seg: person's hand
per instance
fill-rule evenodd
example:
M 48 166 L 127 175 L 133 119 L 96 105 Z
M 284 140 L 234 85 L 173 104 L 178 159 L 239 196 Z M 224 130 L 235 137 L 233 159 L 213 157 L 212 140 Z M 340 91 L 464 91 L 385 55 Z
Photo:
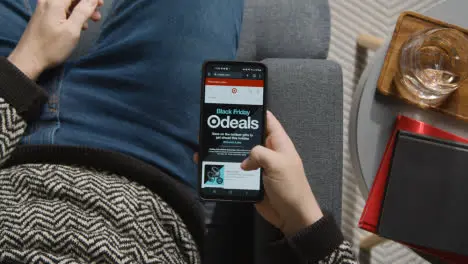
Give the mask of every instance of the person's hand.
M 294 234 L 300 230 L 311 225 L 324 216 L 313 194 L 306 177 L 301 159 L 297 152 L 293 143 L 279 122 L 270 111 L 267 115 L 267 135 L 265 147 L 261 146 L 256 146 L 251 152 L 248 158 L 242 163 L 241 167 L 245 170 L 256 170 L 260 168 L 264 168 L 263 180 L 265 191 L 265 196 L 264 200 L 256 205 L 257 211 L 269 222 L 278 228 L 287 236 Z
M 270 111 L 267 114 L 267 135 L 265 147 L 261 146 L 256 146 L 251 152 L 248 158 L 242 163 L 241 167 L 245 170 L 255 170 L 260 168 L 264 168 L 263 181 L 265 192 L 264 200 L 256 205 L 257 210 L 265 219 L 283 232 L 287 236 L 297 233 L 298 231 L 311 225 L 324 216 L 312 192 L 305 174 L 302 162 L 291 140 L 279 122 Z M 195 152 L 194 157 L 195 163 L 198 163 L 199 155 Z
M 34 80 L 39 76 L 41 72 L 48 68 L 56 66 L 64 62 L 71 54 L 78 43 L 80 36 L 82 30 L 88 27 L 87 22 L 90 18 L 94 21 L 99 21 L 102 17 L 97 8 L 103 4 L 103 0 L 37 0 L 37 7 L 30 21 L 17 46 L 8 58 L 9 60 L 29 77 Z

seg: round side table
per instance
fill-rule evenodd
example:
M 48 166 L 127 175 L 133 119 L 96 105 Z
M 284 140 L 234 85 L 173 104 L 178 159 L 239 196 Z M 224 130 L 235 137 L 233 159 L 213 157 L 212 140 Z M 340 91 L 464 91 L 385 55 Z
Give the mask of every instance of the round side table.
M 355 170 L 355 174 L 358 179 L 360 190 L 366 199 L 380 163 L 385 147 L 392 131 L 396 116 L 400 114 L 419 120 L 464 137 L 468 137 L 468 123 L 434 111 L 423 110 L 412 105 L 407 104 L 394 98 L 380 95 L 376 91 L 377 82 L 379 77 L 388 45 L 384 45 L 376 53 L 372 62 L 367 66 L 362 75 L 355 91 L 352 105 L 349 128 L 349 142 L 352 162 Z M 453 24 L 468 28 L 468 18 L 465 11 L 468 10 L 468 1 L 462 0 L 448 0 L 430 9 L 424 14 Z
M 375 53 L 374 58 L 364 71 L 354 93 L 350 116 L 349 133 L 349 146 L 351 159 L 362 195 L 366 198 L 380 164 L 386 145 L 391 133 L 397 115 L 401 114 L 427 123 L 463 137 L 468 137 L 468 123 L 434 111 L 426 111 L 393 98 L 380 95 L 375 91 L 388 46 L 387 43 Z M 462 0 L 448 0 L 426 11 L 426 15 L 463 27 L 468 27 L 468 18 L 465 13 L 468 8 L 468 1 Z M 423 258 L 432 263 L 444 263 L 440 259 L 416 251 Z M 376 236 L 370 236 L 365 242 L 377 240 L 382 241 Z

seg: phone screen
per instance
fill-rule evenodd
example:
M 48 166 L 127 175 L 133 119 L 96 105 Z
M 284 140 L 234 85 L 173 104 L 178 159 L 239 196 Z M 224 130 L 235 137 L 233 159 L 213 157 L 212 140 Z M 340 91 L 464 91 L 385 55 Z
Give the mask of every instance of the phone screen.
M 201 113 L 199 168 L 199 188 L 200 196 L 205 199 L 220 200 L 258 201 L 263 199 L 262 173 L 261 169 L 253 171 L 245 171 L 241 169 L 240 165 L 248 156 L 253 147 L 263 145 L 265 136 L 266 92 L 265 93 L 267 72 L 265 65 L 258 63 L 228 62 L 209 62 L 204 65 L 204 76 L 202 86 Z

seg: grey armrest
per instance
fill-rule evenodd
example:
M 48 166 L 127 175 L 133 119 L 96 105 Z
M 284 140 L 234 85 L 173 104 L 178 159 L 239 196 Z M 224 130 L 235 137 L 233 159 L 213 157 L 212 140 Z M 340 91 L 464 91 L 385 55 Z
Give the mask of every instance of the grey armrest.
M 330 38 L 330 13 L 328 0 L 245 0 L 244 19 L 240 39 L 240 43 L 238 55 L 238 60 L 262 60 L 266 58 L 295 58 L 318 59 L 325 59 L 327 56 Z
M 303 160 L 306 172 L 313 190 L 322 207 L 332 212 L 338 222 L 341 215 L 342 152 L 343 146 L 343 92 L 341 67 L 333 62 L 324 60 L 267 59 L 263 61 L 267 66 L 269 71 L 268 94 L 268 102 L 270 110 L 278 117 L 293 140 Z
M 319 203 L 323 209 L 330 211 L 339 223 L 341 222 L 342 188 L 343 118 L 343 88 L 341 67 L 334 62 L 323 60 L 277 59 L 268 59 L 263 61 L 269 68 L 268 89 L 269 108 L 281 122 L 294 142 L 299 153 L 302 157 L 307 177 L 314 193 Z M 259 216 L 256 219 L 256 243 L 259 253 L 267 242 L 277 239 L 279 234 Z M 257 259 L 256 263 L 264 263 L 261 259 Z

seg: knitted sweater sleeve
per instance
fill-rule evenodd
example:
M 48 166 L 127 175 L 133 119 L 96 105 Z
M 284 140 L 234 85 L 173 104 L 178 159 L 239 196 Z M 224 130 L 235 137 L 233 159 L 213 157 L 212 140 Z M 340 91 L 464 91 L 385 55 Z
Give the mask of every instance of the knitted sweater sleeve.
M 266 247 L 263 255 L 264 263 L 270 263 L 281 264 L 285 263 L 292 264 L 298 263 L 305 264 L 356 264 L 357 262 L 352 251 L 351 244 L 344 239 L 342 234 L 333 217 L 330 213 L 324 211 L 324 217 L 314 224 L 300 231 L 296 234 L 292 236 L 284 238 L 271 244 Z
M 44 90 L 26 76 L 5 58 L 0 57 L 0 167 L 7 160 L 21 139 L 26 130 L 27 125 L 27 121 L 39 116 L 41 106 L 46 101 L 47 96 Z

